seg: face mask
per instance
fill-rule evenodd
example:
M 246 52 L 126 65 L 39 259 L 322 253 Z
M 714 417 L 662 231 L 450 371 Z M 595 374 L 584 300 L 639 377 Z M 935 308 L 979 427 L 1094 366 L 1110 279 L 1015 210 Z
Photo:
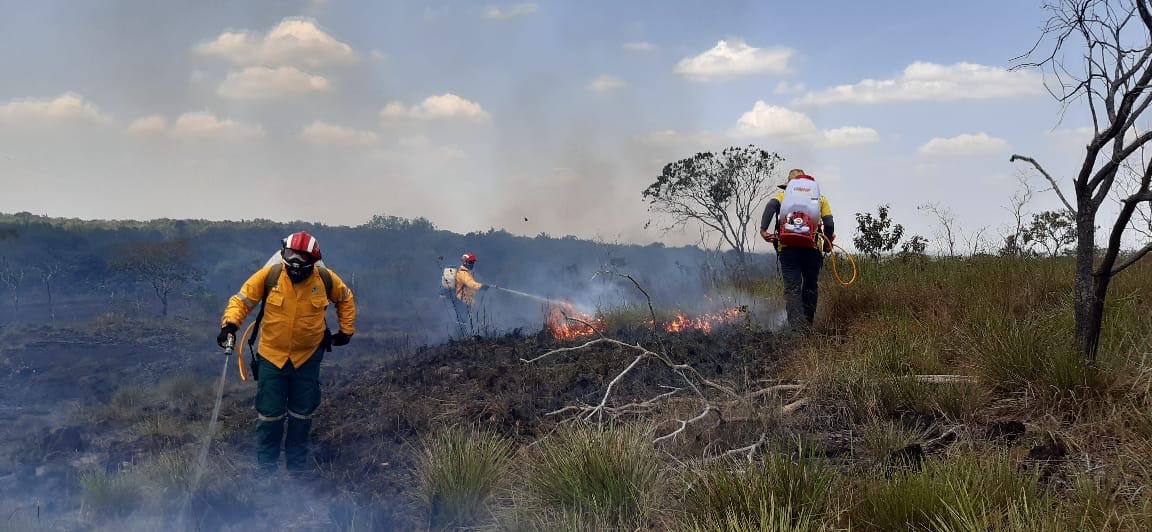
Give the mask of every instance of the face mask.
M 297 283 L 310 277 L 314 268 L 314 263 L 302 263 L 297 261 L 285 262 L 285 269 L 288 276 L 293 283 Z

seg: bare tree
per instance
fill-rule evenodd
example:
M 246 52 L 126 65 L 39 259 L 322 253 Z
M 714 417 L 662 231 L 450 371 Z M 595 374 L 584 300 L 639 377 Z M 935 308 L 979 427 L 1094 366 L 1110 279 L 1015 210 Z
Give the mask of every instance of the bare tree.
M 1032 202 L 1035 193 L 1026 175 L 1018 174 L 1017 179 L 1019 187 L 1010 199 L 1009 204 L 1003 207 L 1012 215 L 1013 223 L 1002 235 L 1002 246 L 999 252 L 1002 255 L 1022 255 L 1028 251 L 1024 243 L 1026 228 L 1025 221 L 1028 204 Z
M 1064 105 L 1086 104 L 1093 120 L 1093 136 L 1086 146 L 1084 159 L 1072 179 L 1074 205 L 1067 199 L 1056 179 L 1033 158 L 1015 154 L 1009 160 L 1027 162 L 1048 180 L 1068 211 L 1075 216 L 1076 240 L 1073 298 L 1075 337 L 1084 356 L 1094 360 L 1097 355 L 1105 301 L 1111 278 L 1146 255 L 1152 248 L 1152 241 L 1144 238 L 1135 251 L 1122 253 L 1121 242 L 1138 207 L 1152 200 L 1152 168 L 1143 163 L 1130 174 L 1120 174 L 1123 165 L 1138 157 L 1140 151 L 1152 138 L 1152 131 L 1141 132 L 1144 113 L 1152 102 L 1152 11 L 1147 0 L 1058 0 L 1045 6 L 1052 15 L 1035 47 L 1022 58 L 1017 68 L 1041 68 L 1052 75 L 1045 82 L 1053 96 Z M 1095 237 L 1097 219 L 1101 207 L 1116 184 L 1118 176 L 1128 184 L 1129 194 L 1121 199 L 1115 218 L 1103 221 L 1110 224 L 1106 246 L 1098 252 Z M 1065 57 L 1075 57 L 1080 61 L 1065 61 Z
M 162 316 L 167 318 L 169 305 L 169 296 L 187 283 L 199 281 L 203 278 L 203 272 L 191 265 L 191 253 L 186 239 L 163 242 L 148 242 L 126 245 L 111 265 L 122 270 L 149 284 L 162 305 Z
M 942 206 L 938 203 L 928 203 L 917 207 L 918 210 L 927 211 L 935 217 L 940 227 L 938 235 L 943 239 L 949 257 L 956 256 L 955 250 L 959 234 L 961 230 L 956 221 L 951 209 Z
M 746 147 L 728 147 L 718 154 L 706 152 L 665 165 L 661 175 L 641 193 L 649 203 L 650 210 L 670 215 L 671 221 L 664 229 L 669 230 L 693 222 L 699 223 L 704 229 L 718 234 L 721 241 L 736 251 L 741 263 L 752 247 L 748 237 L 748 224 L 757 214 L 758 207 L 774 190 L 765 185 L 775 177 L 777 165 L 784 160 L 778 155 L 750 145 Z
M 3 283 L 9 290 L 14 312 L 20 313 L 20 291 L 25 275 L 26 271 L 24 267 L 20 265 L 9 263 L 6 257 L 0 259 L 0 283 Z

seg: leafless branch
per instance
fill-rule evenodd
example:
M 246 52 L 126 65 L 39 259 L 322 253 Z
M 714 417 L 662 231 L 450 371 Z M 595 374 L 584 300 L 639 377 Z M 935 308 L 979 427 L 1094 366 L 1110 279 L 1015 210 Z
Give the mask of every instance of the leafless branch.
M 1075 215 L 1076 211 L 1065 197 L 1061 189 L 1055 179 L 1033 158 L 1017 154 L 1013 154 L 1010 158 L 1010 162 L 1014 162 L 1018 160 L 1028 162 L 1049 182 L 1068 212 L 1072 215 Z
M 705 418 L 710 412 L 720 412 L 717 408 L 711 405 L 706 405 L 703 411 L 696 416 L 687 420 L 682 420 L 678 419 L 673 421 L 675 421 L 681 425 L 678 428 L 666 435 L 655 438 L 652 443 L 657 444 L 674 439 L 678 435 L 683 433 L 688 426 Z

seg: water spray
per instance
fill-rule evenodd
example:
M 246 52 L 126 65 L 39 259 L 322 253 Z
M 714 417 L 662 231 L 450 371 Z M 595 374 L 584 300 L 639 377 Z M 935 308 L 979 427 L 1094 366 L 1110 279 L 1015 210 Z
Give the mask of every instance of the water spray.
M 513 294 L 539 301 L 554 307 L 575 309 L 575 306 L 570 302 L 557 299 L 551 299 L 536 295 L 502 287 L 496 286 L 497 289 Z M 587 314 L 587 312 L 580 311 L 582 313 Z
M 216 395 L 215 404 L 212 412 L 208 429 L 203 446 L 200 451 L 185 503 L 186 510 L 192 497 L 196 492 L 206 467 L 207 457 L 213 438 L 221 406 L 226 376 L 231 357 L 234 353 L 235 339 L 234 334 L 229 334 L 224 349 L 224 365 L 216 389 Z M 181 512 L 181 519 L 183 519 L 184 512 Z

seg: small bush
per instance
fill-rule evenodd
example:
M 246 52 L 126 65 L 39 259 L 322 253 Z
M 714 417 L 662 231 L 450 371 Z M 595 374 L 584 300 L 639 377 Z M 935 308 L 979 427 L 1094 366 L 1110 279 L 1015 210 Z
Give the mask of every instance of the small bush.
M 1067 329 L 1056 320 L 1041 319 L 1021 319 L 1010 316 L 979 319 L 966 335 L 965 342 L 971 351 L 971 356 L 981 377 L 1000 390 L 1013 392 L 1030 391 L 1047 396 L 1059 396 L 1087 391 L 1103 391 L 1109 386 L 1108 375 L 1078 353 Z
M 83 505 L 99 515 L 112 516 L 119 516 L 128 514 L 138 508 L 143 499 L 143 490 L 140 484 L 134 480 L 125 476 L 100 472 L 85 473 L 79 478 L 79 483 Z
M 745 509 L 729 508 L 721 515 L 711 515 L 694 518 L 687 529 L 695 532 L 742 532 L 754 530 L 776 532 L 806 532 L 814 529 L 811 516 L 804 512 L 798 514 L 788 505 L 777 505 L 774 499 L 760 500 L 753 513 Z
M 683 506 L 688 513 L 698 517 L 697 524 L 710 524 L 759 523 L 766 519 L 773 522 L 781 520 L 795 524 L 806 523 L 812 519 L 822 517 L 828 509 L 835 473 L 822 459 L 801 448 L 796 459 L 782 453 L 770 452 L 759 462 L 752 464 L 741 464 L 730 462 L 719 462 L 706 469 L 686 493 Z
M 1019 474 L 1004 455 L 996 455 L 989 458 L 978 457 L 974 453 L 951 457 L 947 462 L 927 462 L 917 469 L 899 471 L 889 478 L 868 478 L 860 481 L 859 498 L 850 511 L 850 518 L 854 529 L 883 531 L 896 530 L 920 530 L 950 526 L 959 526 L 966 514 L 957 514 L 971 507 L 992 516 L 1003 516 L 1012 504 L 1051 508 L 1051 503 L 1045 493 L 1040 489 L 1037 477 Z
M 660 464 L 652 448 L 650 431 L 646 427 L 630 426 L 617 426 L 604 428 L 568 427 L 535 445 L 525 480 L 529 493 L 543 508 L 560 508 L 619 526 L 637 524 L 651 507 L 660 478 Z
M 473 429 L 469 430 L 456 428 L 437 431 L 426 441 L 416 472 L 420 498 L 426 508 L 431 526 L 436 527 L 471 524 L 484 514 L 486 502 L 504 473 L 511 447 L 511 441 L 498 435 Z

